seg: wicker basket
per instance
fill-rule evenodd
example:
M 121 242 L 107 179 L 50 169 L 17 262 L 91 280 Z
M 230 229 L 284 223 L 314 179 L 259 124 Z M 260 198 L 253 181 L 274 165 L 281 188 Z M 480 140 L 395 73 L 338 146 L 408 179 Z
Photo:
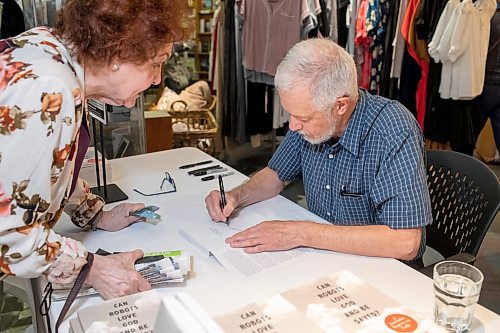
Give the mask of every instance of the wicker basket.
M 174 147 L 178 148 L 187 146 L 200 148 L 209 153 L 212 153 L 214 145 L 213 138 L 216 136 L 218 128 L 214 117 L 211 111 L 207 109 L 193 110 L 187 110 L 186 103 L 183 101 L 177 101 L 173 103 L 169 112 L 172 118 L 172 122 Z M 173 105 L 177 103 L 183 103 L 185 111 L 174 111 Z M 211 106 L 213 109 L 213 104 Z

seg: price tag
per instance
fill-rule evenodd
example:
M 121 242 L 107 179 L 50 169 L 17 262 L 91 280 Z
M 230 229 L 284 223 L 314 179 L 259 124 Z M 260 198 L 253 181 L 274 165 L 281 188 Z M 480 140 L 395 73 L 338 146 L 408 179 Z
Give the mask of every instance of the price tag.
M 92 117 L 105 125 L 107 125 L 108 117 L 107 119 L 106 105 L 105 103 L 94 99 L 89 99 L 87 103 L 88 111 L 89 113 Z

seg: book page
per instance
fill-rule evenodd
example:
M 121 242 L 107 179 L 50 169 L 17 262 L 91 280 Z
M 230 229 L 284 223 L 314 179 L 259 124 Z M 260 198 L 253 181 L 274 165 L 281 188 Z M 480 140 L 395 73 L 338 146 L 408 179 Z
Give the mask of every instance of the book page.
M 246 278 L 250 278 L 269 271 L 283 267 L 292 263 L 298 258 L 308 255 L 307 249 L 294 249 L 286 251 L 266 252 L 255 254 L 247 254 L 240 248 L 233 248 L 225 242 L 226 238 L 266 220 L 264 216 L 250 209 L 243 209 L 238 215 L 230 220 L 228 224 L 220 222 L 218 223 L 210 220 L 202 221 L 203 225 L 193 225 L 185 227 L 180 230 L 180 234 L 207 256 L 212 255 L 227 269 L 240 276 Z

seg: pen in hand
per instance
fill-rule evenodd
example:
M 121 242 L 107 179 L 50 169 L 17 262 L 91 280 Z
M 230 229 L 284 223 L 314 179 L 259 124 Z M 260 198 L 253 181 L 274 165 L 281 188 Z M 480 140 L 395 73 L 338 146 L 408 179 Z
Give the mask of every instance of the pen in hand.
M 227 203 L 226 200 L 224 188 L 223 179 L 221 175 L 218 176 L 219 182 L 219 187 L 221 199 L 220 198 L 220 203 L 221 211 L 223 211 Z M 227 223 L 229 222 L 229 218 L 227 218 Z

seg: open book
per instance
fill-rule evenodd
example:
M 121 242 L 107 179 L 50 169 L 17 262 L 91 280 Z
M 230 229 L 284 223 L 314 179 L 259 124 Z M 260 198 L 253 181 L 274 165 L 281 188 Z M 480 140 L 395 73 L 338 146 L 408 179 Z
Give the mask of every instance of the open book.
M 289 223 L 295 223 L 294 220 L 314 220 L 320 223 L 325 223 L 322 219 L 305 211 L 301 208 L 296 210 L 283 212 L 279 211 L 266 210 L 266 215 L 260 214 L 255 206 L 251 206 L 243 209 L 227 223 L 218 223 L 210 220 L 202 221 L 195 225 L 184 226 L 179 231 L 181 236 L 190 242 L 206 256 L 214 256 L 225 268 L 241 277 L 248 278 L 253 278 L 259 275 L 265 274 L 271 271 L 280 269 L 287 265 L 291 265 L 298 260 L 305 260 L 309 254 L 309 250 L 304 248 L 299 248 L 285 251 L 265 252 L 254 254 L 248 254 L 239 248 L 233 248 L 225 242 L 226 238 L 266 220 L 289 220 Z

